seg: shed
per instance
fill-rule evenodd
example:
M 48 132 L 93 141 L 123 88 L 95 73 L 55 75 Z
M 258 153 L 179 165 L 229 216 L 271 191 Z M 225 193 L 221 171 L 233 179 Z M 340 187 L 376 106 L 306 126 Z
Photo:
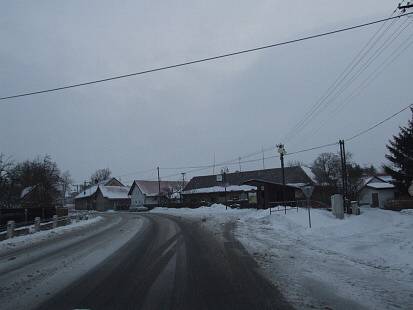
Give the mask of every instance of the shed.
M 368 205 L 372 207 L 377 207 L 384 208 L 386 202 L 395 198 L 396 193 L 396 189 L 394 184 L 390 183 L 390 178 L 386 176 L 383 177 L 379 176 L 373 176 L 365 179 L 358 193 L 358 200 L 360 205 Z

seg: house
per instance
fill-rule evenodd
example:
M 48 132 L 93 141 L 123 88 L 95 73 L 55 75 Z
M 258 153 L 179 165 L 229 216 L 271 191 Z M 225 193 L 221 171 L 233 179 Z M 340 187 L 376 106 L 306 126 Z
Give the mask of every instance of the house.
M 387 201 L 395 199 L 396 194 L 396 190 L 395 186 L 391 183 L 392 179 L 388 176 L 372 176 L 364 179 L 360 188 L 358 192 L 358 201 L 360 205 L 368 205 L 374 207 L 384 208 Z
M 293 167 L 286 167 L 284 171 L 286 184 L 283 186 L 282 173 L 282 169 L 280 168 L 227 173 L 224 175 L 216 175 L 198 176 L 191 179 L 184 189 L 182 193 L 184 197 L 184 203 L 191 205 L 200 205 L 206 203 L 238 203 L 242 205 L 251 204 L 255 204 L 260 208 L 266 208 L 272 202 L 295 200 L 297 195 L 301 192 L 300 187 L 309 184 L 313 184 L 313 182 L 308 174 L 298 165 Z
M 30 208 L 41 207 L 50 208 L 54 207 L 55 198 L 52 191 L 47 191 L 42 184 L 36 184 L 38 185 L 29 186 L 23 189 L 20 196 L 20 206 L 24 208 Z
M 143 207 L 144 206 L 150 208 L 156 207 L 159 203 L 163 205 L 172 200 L 180 199 L 180 194 L 182 187 L 186 184 L 181 181 L 159 181 L 135 180 L 130 188 L 129 193 L 131 200 L 131 208 Z
M 96 210 L 100 211 L 113 210 L 122 210 L 129 209 L 130 205 L 130 198 L 128 194 L 129 188 L 123 185 L 120 181 L 115 178 L 111 178 L 111 179 L 103 181 L 99 183 L 80 192 L 75 198 L 75 210 Z

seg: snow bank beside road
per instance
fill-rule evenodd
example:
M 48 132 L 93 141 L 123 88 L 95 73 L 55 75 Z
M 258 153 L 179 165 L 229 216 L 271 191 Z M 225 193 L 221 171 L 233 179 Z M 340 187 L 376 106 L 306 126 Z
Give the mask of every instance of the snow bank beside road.
M 29 245 L 45 240 L 55 237 L 56 235 L 60 235 L 68 232 L 80 229 L 86 226 L 94 224 L 99 222 L 103 219 L 100 215 L 96 217 L 88 220 L 77 221 L 65 226 L 61 226 L 53 229 L 42 231 L 37 232 L 32 234 L 19 236 L 13 238 L 0 241 L 0 256 L 3 251 L 11 249 L 17 249 L 24 246 Z
M 412 211 L 396 212 L 377 209 L 363 208 L 361 216 L 348 216 L 343 220 L 335 219 L 330 212 L 323 210 L 311 210 L 312 228 L 308 228 L 308 214 L 306 210 L 300 209 L 298 213 L 294 210 L 289 210 L 286 215 L 282 212 L 277 212 L 270 215 L 268 210 L 232 210 L 220 205 L 196 209 L 157 209 L 153 211 L 178 215 L 196 219 L 205 219 L 205 225 L 217 233 L 227 221 L 236 221 L 237 225 L 235 235 L 260 264 L 267 275 L 276 283 L 291 302 L 298 308 L 326 307 L 343 308 L 408 309 L 413 303 L 413 217 Z

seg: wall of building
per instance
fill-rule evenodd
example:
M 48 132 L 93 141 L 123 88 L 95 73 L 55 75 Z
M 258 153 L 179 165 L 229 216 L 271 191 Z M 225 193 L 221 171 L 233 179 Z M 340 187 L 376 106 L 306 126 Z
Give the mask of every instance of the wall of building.
M 385 202 L 389 200 L 394 199 L 395 193 L 393 189 L 382 189 L 380 190 L 368 188 L 365 188 L 360 191 L 359 196 L 359 204 L 367 204 L 372 205 L 372 194 L 374 193 L 378 193 L 379 206 L 380 208 L 384 208 L 384 206 Z
M 104 197 L 103 196 L 99 190 L 96 196 L 96 209 L 97 211 L 101 211 L 114 210 L 115 209 L 112 201 L 109 200 Z
M 78 210 L 86 210 L 91 209 L 91 207 L 90 198 L 85 198 L 81 199 L 75 199 L 75 209 Z
M 131 194 L 131 208 L 141 207 L 144 206 L 145 202 L 145 196 L 141 191 L 138 186 L 134 186 L 134 188 Z

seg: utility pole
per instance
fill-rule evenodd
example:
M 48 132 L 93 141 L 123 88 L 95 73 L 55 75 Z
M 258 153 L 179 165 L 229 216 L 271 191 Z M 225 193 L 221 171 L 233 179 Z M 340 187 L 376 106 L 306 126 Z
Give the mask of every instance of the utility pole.
M 241 172 L 241 157 L 238 157 L 239 167 L 239 172 Z
M 400 4 L 398 5 L 398 9 L 402 11 L 403 13 L 406 12 L 407 9 L 413 8 L 413 3 L 407 2 L 406 5 L 402 5 Z
M 224 186 L 225 200 L 225 205 L 227 211 L 227 181 L 226 174 L 227 174 L 226 170 L 224 170 L 223 175 Z
M 282 197 L 283 201 L 285 198 L 285 184 L 286 186 L 285 175 L 284 158 L 285 153 L 286 155 L 286 151 L 284 145 L 284 144 L 277 144 L 278 152 L 280 155 L 281 166 L 282 172 L 282 185 L 283 183 Z
M 158 185 L 158 207 L 160 207 L 160 201 L 161 195 L 160 197 L 161 191 L 160 175 L 159 169 L 159 165 L 157 168 Z
M 348 212 L 348 208 L 347 197 L 348 193 L 347 192 L 347 167 L 345 149 L 345 141 L 343 140 L 339 140 L 340 150 L 341 165 L 342 177 L 342 191 L 344 206 L 347 212 Z
M 265 164 L 264 149 L 262 145 L 262 160 L 263 170 L 265 170 Z
M 181 173 L 182 177 L 182 188 L 180 198 L 181 196 L 181 203 L 183 203 L 183 197 L 182 193 L 185 186 L 185 174 L 187 173 L 183 172 Z
M 213 160 L 213 175 L 215 175 L 215 153 L 214 151 Z

